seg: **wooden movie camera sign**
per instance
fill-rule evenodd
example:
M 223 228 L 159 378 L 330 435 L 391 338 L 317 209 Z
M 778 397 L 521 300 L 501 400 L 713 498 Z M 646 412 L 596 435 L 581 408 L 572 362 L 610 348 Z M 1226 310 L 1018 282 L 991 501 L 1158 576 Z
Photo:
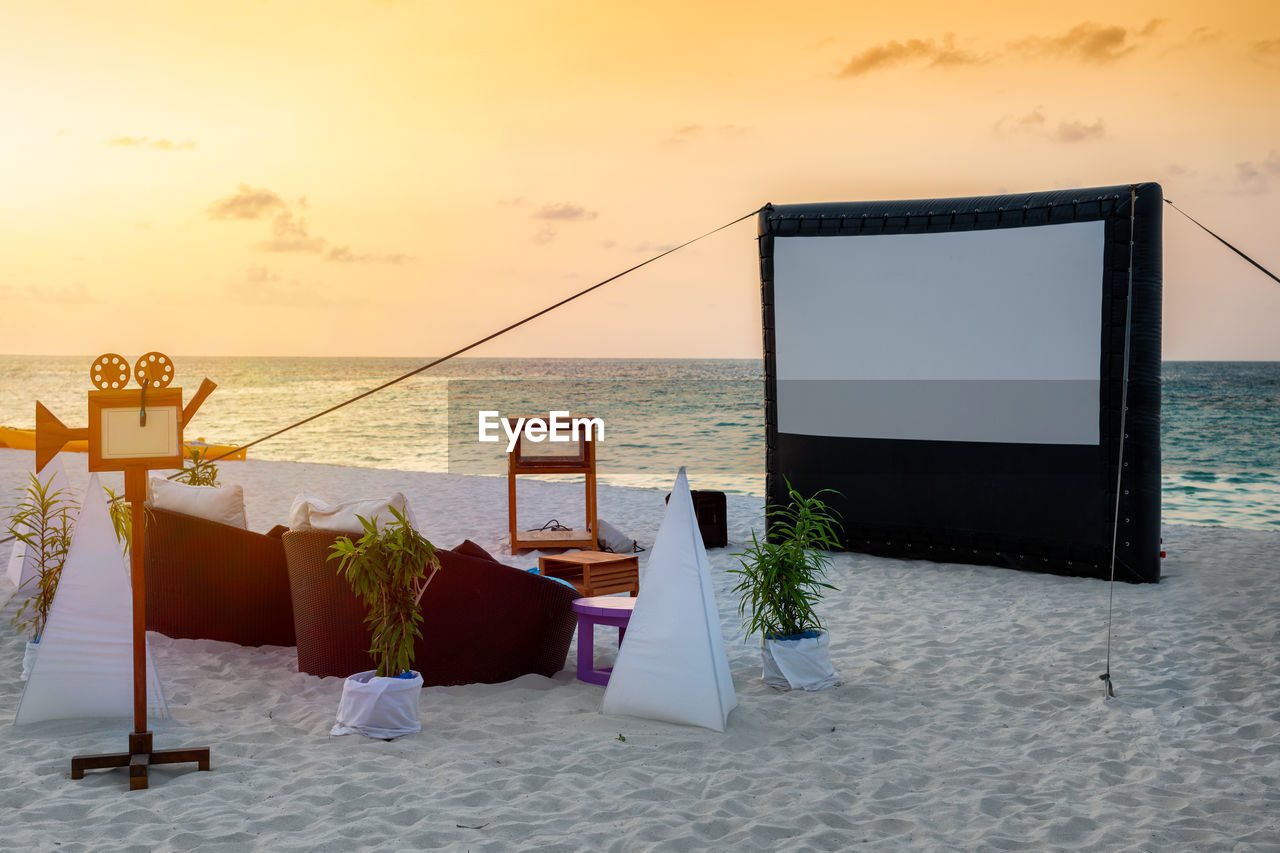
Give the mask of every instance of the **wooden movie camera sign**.
M 127 753 L 73 756 L 71 778 L 82 779 L 86 770 L 128 766 L 130 791 L 147 788 L 149 765 L 197 762 L 199 770 L 210 770 L 210 749 L 198 748 L 155 751 L 152 747 L 152 733 L 147 727 L 145 605 L 145 530 L 144 505 L 147 495 L 147 470 L 183 468 L 183 429 L 217 385 L 205 378 L 193 398 L 184 406 L 181 388 L 170 388 L 175 373 L 171 360 L 160 352 L 150 352 L 138 359 L 131 370 L 139 388 L 127 389 L 132 373 L 126 359 L 111 352 L 95 359 L 89 375 L 97 390 L 88 392 L 88 428 L 68 428 L 42 404 L 36 403 L 36 470 L 40 472 L 68 440 L 88 440 L 88 471 L 123 471 L 125 479 L 125 498 L 130 503 L 132 518 L 131 558 L 134 724 Z

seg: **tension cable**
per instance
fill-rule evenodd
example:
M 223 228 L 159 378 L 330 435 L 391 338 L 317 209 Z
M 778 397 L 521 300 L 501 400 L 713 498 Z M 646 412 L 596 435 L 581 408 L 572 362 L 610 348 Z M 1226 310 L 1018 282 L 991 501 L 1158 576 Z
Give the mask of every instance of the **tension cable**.
M 1165 197 L 1164 201 L 1193 223 L 1209 234 L 1273 280 L 1280 284 L 1280 278 L 1248 255 L 1202 224 L 1176 206 L 1170 199 Z
M 262 437 L 227 451 L 206 461 L 212 463 L 278 436 L 285 432 L 310 422 L 426 371 L 530 322 L 668 255 L 728 228 L 756 215 L 765 208 L 761 207 L 719 227 L 677 245 L 627 269 L 567 297 L 541 310 L 454 351 L 353 397 Z M 180 471 L 169 477 L 181 476 Z
M 1129 257 L 1122 376 L 1122 389 L 1120 415 L 1120 425 L 1113 520 L 1113 533 L 1111 549 L 1105 672 L 1098 677 L 1105 684 L 1105 698 L 1112 698 L 1115 694 L 1110 667 L 1116 558 L 1124 460 L 1129 380 L 1132 308 L 1136 204 L 1136 185 L 1130 185 L 1130 226 Z

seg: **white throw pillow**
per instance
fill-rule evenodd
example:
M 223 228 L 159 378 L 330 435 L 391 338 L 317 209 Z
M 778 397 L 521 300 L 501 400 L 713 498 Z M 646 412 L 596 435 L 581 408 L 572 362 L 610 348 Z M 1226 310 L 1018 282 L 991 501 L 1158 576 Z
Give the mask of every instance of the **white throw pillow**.
M 304 490 L 296 496 L 291 506 L 288 525 L 292 530 L 306 530 L 311 529 L 310 518 L 310 511 L 313 506 L 317 507 L 328 508 L 327 502 L 312 493 Z
M 241 485 L 217 487 L 189 485 L 175 482 L 159 477 L 151 477 L 148 504 L 153 507 L 203 518 L 242 529 L 247 529 L 243 490 Z
M 348 533 L 363 533 L 363 528 L 357 516 L 373 520 L 378 530 L 394 522 L 394 517 L 390 511 L 392 507 L 406 515 L 411 525 L 416 529 L 418 524 L 402 493 L 397 492 L 385 498 L 356 500 L 332 505 L 305 491 L 296 497 L 290 515 L 290 528 L 296 530 L 314 529 L 326 531 Z

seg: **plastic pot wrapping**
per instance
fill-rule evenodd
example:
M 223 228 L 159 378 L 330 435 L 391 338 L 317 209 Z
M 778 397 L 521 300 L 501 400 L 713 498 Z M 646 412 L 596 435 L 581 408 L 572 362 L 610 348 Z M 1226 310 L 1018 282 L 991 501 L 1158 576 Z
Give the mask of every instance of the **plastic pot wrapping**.
M 27 642 L 24 653 L 20 678 L 21 681 L 27 681 L 35 664 L 35 660 L 39 650 L 39 643 Z
M 379 677 L 371 670 L 352 675 L 346 679 L 338 708 L 336 725 L 330 730 L 332 735 L 360 734 L 370 738 L 389 739 L 422 731 L 419 719 L 419 696 L 424 683 L 421 675 L 415 672 L 409 673 L 409 677 Z
M 784 690 L 797 689 L 816 691 L 843 684 L 843 680 L 834 670 L 830 661 L 829 637 L 826 632 L 809 631 L 802 634 L 762 640 L 763 680 L 770 686 Z

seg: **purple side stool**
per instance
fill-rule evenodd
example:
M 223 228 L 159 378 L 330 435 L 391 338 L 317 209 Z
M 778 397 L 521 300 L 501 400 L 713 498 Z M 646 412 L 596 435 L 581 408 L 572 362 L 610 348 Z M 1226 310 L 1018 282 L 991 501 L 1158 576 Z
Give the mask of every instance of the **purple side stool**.
M 622 643 L 636 599 L 630 596 L 597 596 L 577 599 L 572 602 L 572 608 L 578 615 L 577 678 L 585 682 L 601 685 L 608 683 L 612 667 L 597 669 L 594 664 L 594 631 L 596 624 L 617 627 L 619 632 L 619 647 Z

